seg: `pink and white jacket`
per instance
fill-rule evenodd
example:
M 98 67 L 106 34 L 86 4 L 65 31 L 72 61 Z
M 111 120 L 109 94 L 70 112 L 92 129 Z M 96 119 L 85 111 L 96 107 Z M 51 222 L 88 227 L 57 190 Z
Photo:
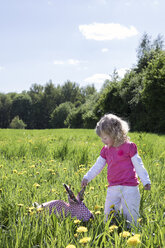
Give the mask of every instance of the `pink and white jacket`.
M 107 163 L 107 178 L 109 186 L 121 185 L 130 186 L 136 186 L 139 184 L 137 175 L 140 178 L 144 186 L 147 184 L 151 184 L 148 173 L 147 172 L 139 155 L 138 156 L 137 148 L 135 144 L 131 142 L 126 142 L 121 145 L 117 147 L 112 147 L 104 146 L 101 151 L 100 155 L 97 160 L 93 167 L 90 169 L 84 177 L 89 182 L 99 174 L 105 166 Z

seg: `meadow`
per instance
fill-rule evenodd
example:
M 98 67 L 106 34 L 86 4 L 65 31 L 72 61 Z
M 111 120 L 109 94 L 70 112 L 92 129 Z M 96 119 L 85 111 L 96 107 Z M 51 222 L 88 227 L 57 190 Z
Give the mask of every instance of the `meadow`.
M 67 195 L 63 187 L 63 183 L 69 184 L 76 194 L 81 188 L 81 181 L 83 176 L 96 160 L 103 145 L 93 130 L 71 129 L 43 130 L 22 130 L 0 129 L 0 248 L 52 248 L 57 247 L 61 248 L 90 247 L 123 248 L 131 246 L 130 238 L 134 236 L 134 246 L 146 248 L 165 248 L 165 139 L 164 135 L 141 133 L 129 133 L 131 140 L 137 144 L 139 153 L 150 176 L 152 187 L 151 191 L 144 191 L 142 184 L 139 185 L 141 194 L 140 216 L 139 223 L 140 227 L 134 227 L 130 230 L 127 230 L 125 221 L 121 215 L 115 219 L 115 225 L 110 224 L 114 214 L 112 213 L 107 223 L 104 222 L 104 203 L 106 195 L 107 184 L 106 173 L 106 168 L 88 185 L 85 192 L 84 201 L 85 205 L 94 213 L 95 219 L 86 223 L 79 222 L 69 216 L 63 220 L 47 213 L 48 212 L 38 211 L 31 206 L 35 202 L 41 203 L 55 199 L 61 199 L 67 201 Z M 77 232 L 78 227 L 82 226 L 86 227 L 85 232 Z

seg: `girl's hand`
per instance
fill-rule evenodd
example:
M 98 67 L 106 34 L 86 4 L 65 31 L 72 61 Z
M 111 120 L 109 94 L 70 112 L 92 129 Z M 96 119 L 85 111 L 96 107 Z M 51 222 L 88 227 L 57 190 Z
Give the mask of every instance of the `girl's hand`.
M 82 188 L 87 186 L 88 182 L 88 180 L 84 178 L 81 183 L 81 186 Z
M 150 184 L 146 184 L 144 187 L 145 190 L 151 190 L 151 185 Z

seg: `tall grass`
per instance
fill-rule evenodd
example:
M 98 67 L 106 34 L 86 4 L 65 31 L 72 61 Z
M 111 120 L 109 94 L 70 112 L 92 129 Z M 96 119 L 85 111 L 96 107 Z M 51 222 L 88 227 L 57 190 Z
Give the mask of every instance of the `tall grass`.
M 67 245 L 72 244 L 76 247 L 128 247 L 127 242 L 128 238 L 121 237 L 120 233 L 127 230 L 125 221 L 120 215 L 115 221 L 118 228 L 111 232 L 109 230 L 112 215 L 107 223 L 104 222 L 104 215 L 103 210 L 106 193 L 106 168 L 87 186 L 85 194 L 85 203 L 88 208 L 94 212 L 95 219 L 85 224 L 81 223 L 77 224 L 69 217 L 63 220 L 59 219 L 53 215 L 49 216 L 46 212 L 37 212 L 32 208 L 32 203 L 36 201 L 40 203 L 55 199 L 61 199 L 67 201 L 67 195 L 64 190 L 62 183 L 70 184 L 74 192 L 78 192 L 80 188 L 82 177 L 93 164 L 98 156 L 103 145 L 93 130 L 76 130 L 63 129 L 59 130 L 0 130 L 0 247 L 8 248 L 45 247 L 67 247 Z M 165 136 L 159 136 L 155 134 L 139 133 L 130 133 L 131 140 L 137 144 L 139 152 L 152 181 L 152 190 L 148 192 L 143 190 L 142 184 L 140 184 L 141 198 L 140 212 L 141 216 L 140 223 L 141 227 L 132 227 L 129 235 L 140 234 L 140 243 L 136 246 L 141 247 L 165 247 L 165 179 Z M 89 229 L 87 233 L 76 234 L 77 226 L 85 225 Z M 92 239 L 84 245 L 80 244 L 80 239 L 85 236 Z

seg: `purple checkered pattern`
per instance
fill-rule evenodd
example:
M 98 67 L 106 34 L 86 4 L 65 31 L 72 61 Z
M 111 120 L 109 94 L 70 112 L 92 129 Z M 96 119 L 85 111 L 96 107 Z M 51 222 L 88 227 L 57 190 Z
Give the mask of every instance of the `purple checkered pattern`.
M 83 202 L 76 203 L 71 200 L 71 201 L 69 204 L 61 200 L 55 200 L 50 202 L 44 203 L 42 205 L 38 206 L 38 208 L 43 207 L 43 208 L 47 208 L 49 209 L 49 213 L 50 215 L 53 211 L 56 216 L 58 216 L 65 217 L 70 214 L 73 219 L 75 217 L 80 220 L 87 221 L 91 218 L 93 218 L 93 216 L 91 212 L 88 209 Z

